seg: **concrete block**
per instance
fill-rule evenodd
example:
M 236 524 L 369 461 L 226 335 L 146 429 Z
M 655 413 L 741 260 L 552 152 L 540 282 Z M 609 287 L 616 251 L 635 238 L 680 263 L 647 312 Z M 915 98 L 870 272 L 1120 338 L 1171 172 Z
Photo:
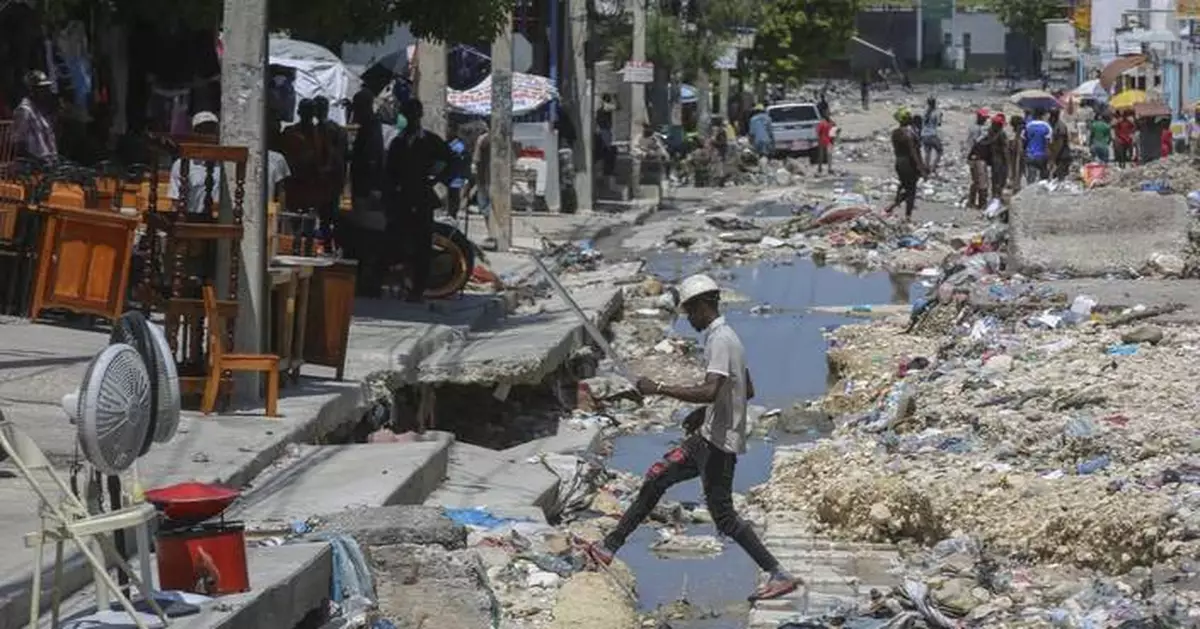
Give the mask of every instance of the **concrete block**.
M 466 527 L 455 523 L 445 515 L 442 509 L 435 507 L 411 505 L 390 506 L 355 509 L 327 517 L 318 527 L 319 531 L 351 535 L 362 547 L 400 544 L 437 545 L 451 550 L 465 548 L 468 534 Z
M 400 629 L 428 627 L 450 627 L 467 629 L 493 627 L 492 618 L 499 613 L 498 604 L 486 585 L 486 574 L 478 555 L 472 550 L 448 551 L 439 547 L 401 544 L 368 549 L 368 555 L 375 581 L 381 616 L 390 620 Z
M 556 298 L 537 315 L 511 316 L 496 328 L 456 340 L 442 347 L 419 365 L 419 381 L 433 383 L 475 384 L 486 383 L 537 384 L 567 359 L 571 353 L 588 342 L 583 326 L 573 310 Z M 574 296 L 578 304 L 597 326 L 602 327 L 614 316 L 623 302 L 623 293 L 620 288 L 610 287 Z
M 427 500 L 425 504 L 454 508 L 484 507 L 497 510 L 509 507 L 547 507 L 557 495 L 558 477 L 541 464 L 527 462 L 528 457 L 515 457 L 509 454 L 463 443 L 455 443 L 450 452 L 450 462 L 445 481 Z
M 1020 272 L 1047 270 L 1066 272 L 1079 276 L 1093 277 L 1142 267 L 1152 253 L 1162 253 L 1185 257 L 1191 220 L 1185 199 L 1181 196 L 1127 191 L 1114 188 L 1097 189 L 1078 195 L 1049 193 L 1039 186 L 1029 186 L 1013 198 L 1010 214 L 1010 243 L 1013 261 Z
M 437 486 L 446 473 L 453 436 L 447 433 L 430 432 L 427 441 L 397 444 L 378 444 L 301 447 L 299 455 L 263 475 L 235 506 L 233 517 L 244 520 L 257 531 L 283 530 L 293 521 L 366 507 L 422 503 Z

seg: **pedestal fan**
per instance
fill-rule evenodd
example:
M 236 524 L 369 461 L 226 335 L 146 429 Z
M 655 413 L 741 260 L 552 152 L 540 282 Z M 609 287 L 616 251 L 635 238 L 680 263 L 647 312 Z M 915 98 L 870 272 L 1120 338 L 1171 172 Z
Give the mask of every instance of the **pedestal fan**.
M 87 460 L 99 473 L 115 478 L 131 467 L 153 442 L 170 440 L 179 425 L 179 388 L 173 362 L 163 334 L 139 313 L 123 315 L 115 327 L 114 339 L 129 339 L 134 343 L 114 342 L 102 350 L 89 365 L 79 391 L 63 398 L 63 406 L 76 426 L 79 445 Z M 41 501 L 41 530 L 26 537 L 26 544 L 36 548 L 39 568 L 44 544 L 52 540 L 56 546 L 55 578 L 52 607 L 52 626 L 58 626 L 64 543 L 74 541 L 92 568 L 96 582 L 99 608 L 108 608 L 108 593 L 113 595 L 139 629 L 148 629 L 129 598 L 107 572 L 105 557 L 113 559 L 118 569 L 132 581 L 145 601 L 164 624 L 169 623 L 166 615 L 151 595 L 148 524 L 158 516 L 154 506 L 144 502 L 121 507 L 119 480 L 113 481 L 116 509 L 105 514 L 92 514 L 31 439 L 0 414 L 0 449 L 10 459 Z M 131 569 L 109 535 L 131 528 L 136 529 L 141 558 L 141 578 Z M 35 570 L 30 607 L 30 626 L 36 626 L 40 609 L 41 569 Z M 39 473 L 49 476 L 55 486 L 49 487 L 38 479 Z

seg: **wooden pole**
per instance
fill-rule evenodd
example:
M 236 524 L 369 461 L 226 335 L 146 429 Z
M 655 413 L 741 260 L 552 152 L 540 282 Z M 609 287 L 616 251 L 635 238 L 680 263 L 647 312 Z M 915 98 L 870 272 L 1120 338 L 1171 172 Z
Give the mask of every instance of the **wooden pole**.
M 238 295 L 239 307 L 235 330 L 238 351 L 252 353 L 265 351 L 268 334 L 267 235 L 266 142 L 266 107 L 265 92 L 268 51 L 268 0 L 224 0 L 223 38 L 224 50 L 221 69 L 221 105 L 220 140 L 223 145 L 246 146 L 249 152 L 245 182 L 243 233 L 240 248 L 242 267 Z M 257 391 L 258 377 L 257 373 L 246 378 L 243 382 Z
M 491 179 L 490 183 L 491 213 L 498 251 L 507 251 L 512 245 L 513 230 L 512 219 L 512 173 L 514 157 L 512 153 L 513 141 L 512 114 L 512 48 L 513 44 L 512 19 L 511 15 L 505 19 L 505 26 L 492 45 L 492 75 L 490 147 Z

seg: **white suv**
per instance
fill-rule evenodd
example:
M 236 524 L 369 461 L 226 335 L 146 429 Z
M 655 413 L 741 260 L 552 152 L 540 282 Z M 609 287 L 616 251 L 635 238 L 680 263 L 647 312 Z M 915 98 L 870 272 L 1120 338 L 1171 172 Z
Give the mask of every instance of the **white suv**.
M 777 153 L 790 155 L 799 154 L 809 155 L 814 154 L 818 144 L 817 126 L 820 120 L 819 110 L 814 103 L 787 103 L 768 106 L 766 112 L 771 120 L 771 127 L 775 145 L 774 148 Z

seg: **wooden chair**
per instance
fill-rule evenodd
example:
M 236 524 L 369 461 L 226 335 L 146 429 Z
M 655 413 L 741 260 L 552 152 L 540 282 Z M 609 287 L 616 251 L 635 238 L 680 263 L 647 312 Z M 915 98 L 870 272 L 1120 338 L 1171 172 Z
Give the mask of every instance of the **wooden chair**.
M 215 406 L 221 383 L 225 372 L 265 372 L 267 376 L 266 401 L 266 416 L 271 417 L 278 417 L 277 410 L 280 377 L 278 356 L 267 354 L 246 354 L 226 353 L 226 335 L 224 318 L 219 315 L 215 288 L 210 284 L 203 287 L 203 297 L 205 314 L 208 324 L 208 336 L 209 370 L 203 396 L 201 410 L 206 415 L 211 413 Z

